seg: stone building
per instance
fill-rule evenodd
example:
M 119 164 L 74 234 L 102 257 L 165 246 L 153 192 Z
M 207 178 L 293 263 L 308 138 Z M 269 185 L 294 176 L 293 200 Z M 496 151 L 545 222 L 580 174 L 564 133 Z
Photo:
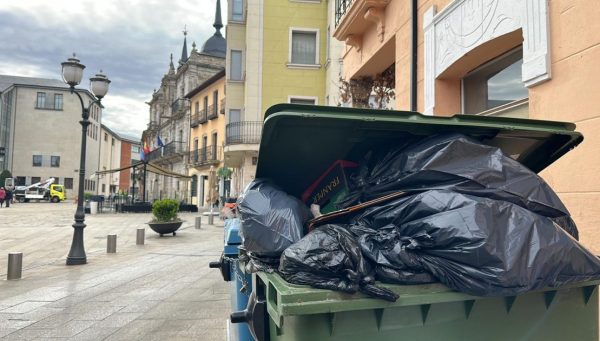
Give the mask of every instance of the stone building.
M 149 107 L 149 120 L 148 127 L 142 135 L 142 143 L 147 143 L 151 152 L 146 157 L 147 161 L 173 172 L 187 175 L 189 168 L 188 159 L 190 140 L 190 102 L 185 95 L 225 68 L 225 56 L 226 46 L 225 39 L 220 31 L 222 27 L 220 1 L 217 0 L 215 20 L 213 26 L 216 32 L 198 50 L 195 43 L 192 44 L 192 49 L 188 56 L 187 43 L 187 31 L 184 31 L 184 39 L 181 56 L 175 67 L 172 56 L 167 73 L 163 76 L 159 88 L 153 92 L 151 100 L 147 103 Z M 188 184 L 181 180 L 165 176 L 153 174 L 148 174 L 147 189 L 147 198 L 151 200 L 161 198 L 170 198 L 189 201 Z M 159 147 L 159 139 L 163 144 Z
M 76 95 L 70 93 L 69 86 L 62 81 L 49 79 L 0 75 L 0 170 L 8 169 L 16 179 L 17 185 L 28 185 L 52 177 L 56 179 L 55 183 L 64 184 L 68 198 L 75 198 L 78 187 L 81 141 L 81 121 L 82 110 L 79 100 Z M 95 105 L 90 112 L 87 140 L 86 167 L 84 189 L 89 192 L 96 192 L 98 182 L 90 177 L 98 170 L 101 133 L 102 109 Z M 90 103 L 93 99 L 93 95 L 85 90 L 76 90 Z

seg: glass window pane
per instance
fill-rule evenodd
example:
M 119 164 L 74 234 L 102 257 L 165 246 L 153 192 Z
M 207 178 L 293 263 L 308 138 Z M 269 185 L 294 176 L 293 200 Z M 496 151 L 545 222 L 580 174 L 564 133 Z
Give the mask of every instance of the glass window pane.
M 239 109 L 230 109 L 229 114 L 229 123 L 240 122 L 241 118 L 241 110 Z
M 463 84 L 464 114 L 475 114 L 516 101 L 528 98 L 528 90 L 522 81 L 522 50 L 520 49 L 500 57 L 486 64 L 472 72 L 463 78 Z
M 42 155 L 33 155 L 33 161 L 32 166 L 35 167 L 41 167 L 42 165 Z
M 232 3 L 232 20 L 238 21 L 242 21 L 243 19 L 243 0 L 233 0 Z
M 231 74 L 230 79 L 233 80 L 241 80 L 242 78 L 242 52 L 240 51 L 232 50 L 231 53 L 231 61 L 230 70 Z
M 296 64 L 316 64 L 316 32 L 292 32 L 292 48 L 291 63 Z
M 63 95 L 61 94 L 55 94 L 54 97 L 54 109 L 57 110 L 62 110 L 63 106 Z
M 60 167 L 60 156 L 51 156 L 51 167 Z

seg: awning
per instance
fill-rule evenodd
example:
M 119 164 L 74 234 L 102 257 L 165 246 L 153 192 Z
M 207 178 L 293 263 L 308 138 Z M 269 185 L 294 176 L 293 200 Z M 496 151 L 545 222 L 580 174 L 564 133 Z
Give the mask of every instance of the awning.
M 187 175 L 182 174 L 171 171 L 150 163 L 146 163 L 146 171 L 152 173 L 171 177 L 176 178 L 180 180 L 187 181 L 191 180 L 192 177 Z M 144 166 L 144 162 L 138 162 L 138 163 L 128 166 L 115 169 L 99 171 L 95 173 L 98 175 L 109 174 L 132 168 L 139 168 Z

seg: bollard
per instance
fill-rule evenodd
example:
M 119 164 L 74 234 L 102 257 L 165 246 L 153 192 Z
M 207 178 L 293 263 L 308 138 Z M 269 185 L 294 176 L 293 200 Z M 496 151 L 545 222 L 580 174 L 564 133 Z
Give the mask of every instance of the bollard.
M 144 245 L 145 241 L 145 228 L 139 228 L 137 229 L 136 240 L 136 245 Z
M 195 228 L 197 229 L 201 229 L 201 216 L 195 218 Z
M 208 223 L 209 225 L 213 225 L 214 221 L 214 217 L 212 213 L 213 212 L 210 212 L 208 218 Z
M 20 252 L 15 252 L 13 253 L 9 253 L 8 258 L 8 263 L 7 280 L 13 280 L 20 279 L 22 275 L 22 262 L 23 254 Z
M 107 253 L 116 253 L 117 247 L 117 235 L 115 234 L 111 234 L 107 236 Z

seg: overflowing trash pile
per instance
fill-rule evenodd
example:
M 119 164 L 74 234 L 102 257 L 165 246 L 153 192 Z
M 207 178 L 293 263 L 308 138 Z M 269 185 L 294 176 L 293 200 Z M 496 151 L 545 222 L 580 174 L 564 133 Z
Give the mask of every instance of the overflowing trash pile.
M 414 284 L 440 282 L 452 289 L 476 296 L 508 296 L 546 287 L 557 287 L 569 283 L 600 279 L 600 259 L 579 244 L 577 228 L 565 206 L 542 178 L 495 147 L 486 145 L 460 134 L 443 134 L 367 153 L 363 160 L 353 160 L 359 165 L 344 181 L 347 186 L 334 204 L 336 208 L 347 212 L 326 214 L 320 217 L 311 215 L 306 203 L 286 193 L 266 180 L 254 180 L 237 202 L 242 224 L 243 246 L 258 270 L 276 270 L 287 282 L 352 293 L 359 292 L 394 302 L 399 296 L 375 283 Z M 315 228 L 308 232 L 309 224 Z

